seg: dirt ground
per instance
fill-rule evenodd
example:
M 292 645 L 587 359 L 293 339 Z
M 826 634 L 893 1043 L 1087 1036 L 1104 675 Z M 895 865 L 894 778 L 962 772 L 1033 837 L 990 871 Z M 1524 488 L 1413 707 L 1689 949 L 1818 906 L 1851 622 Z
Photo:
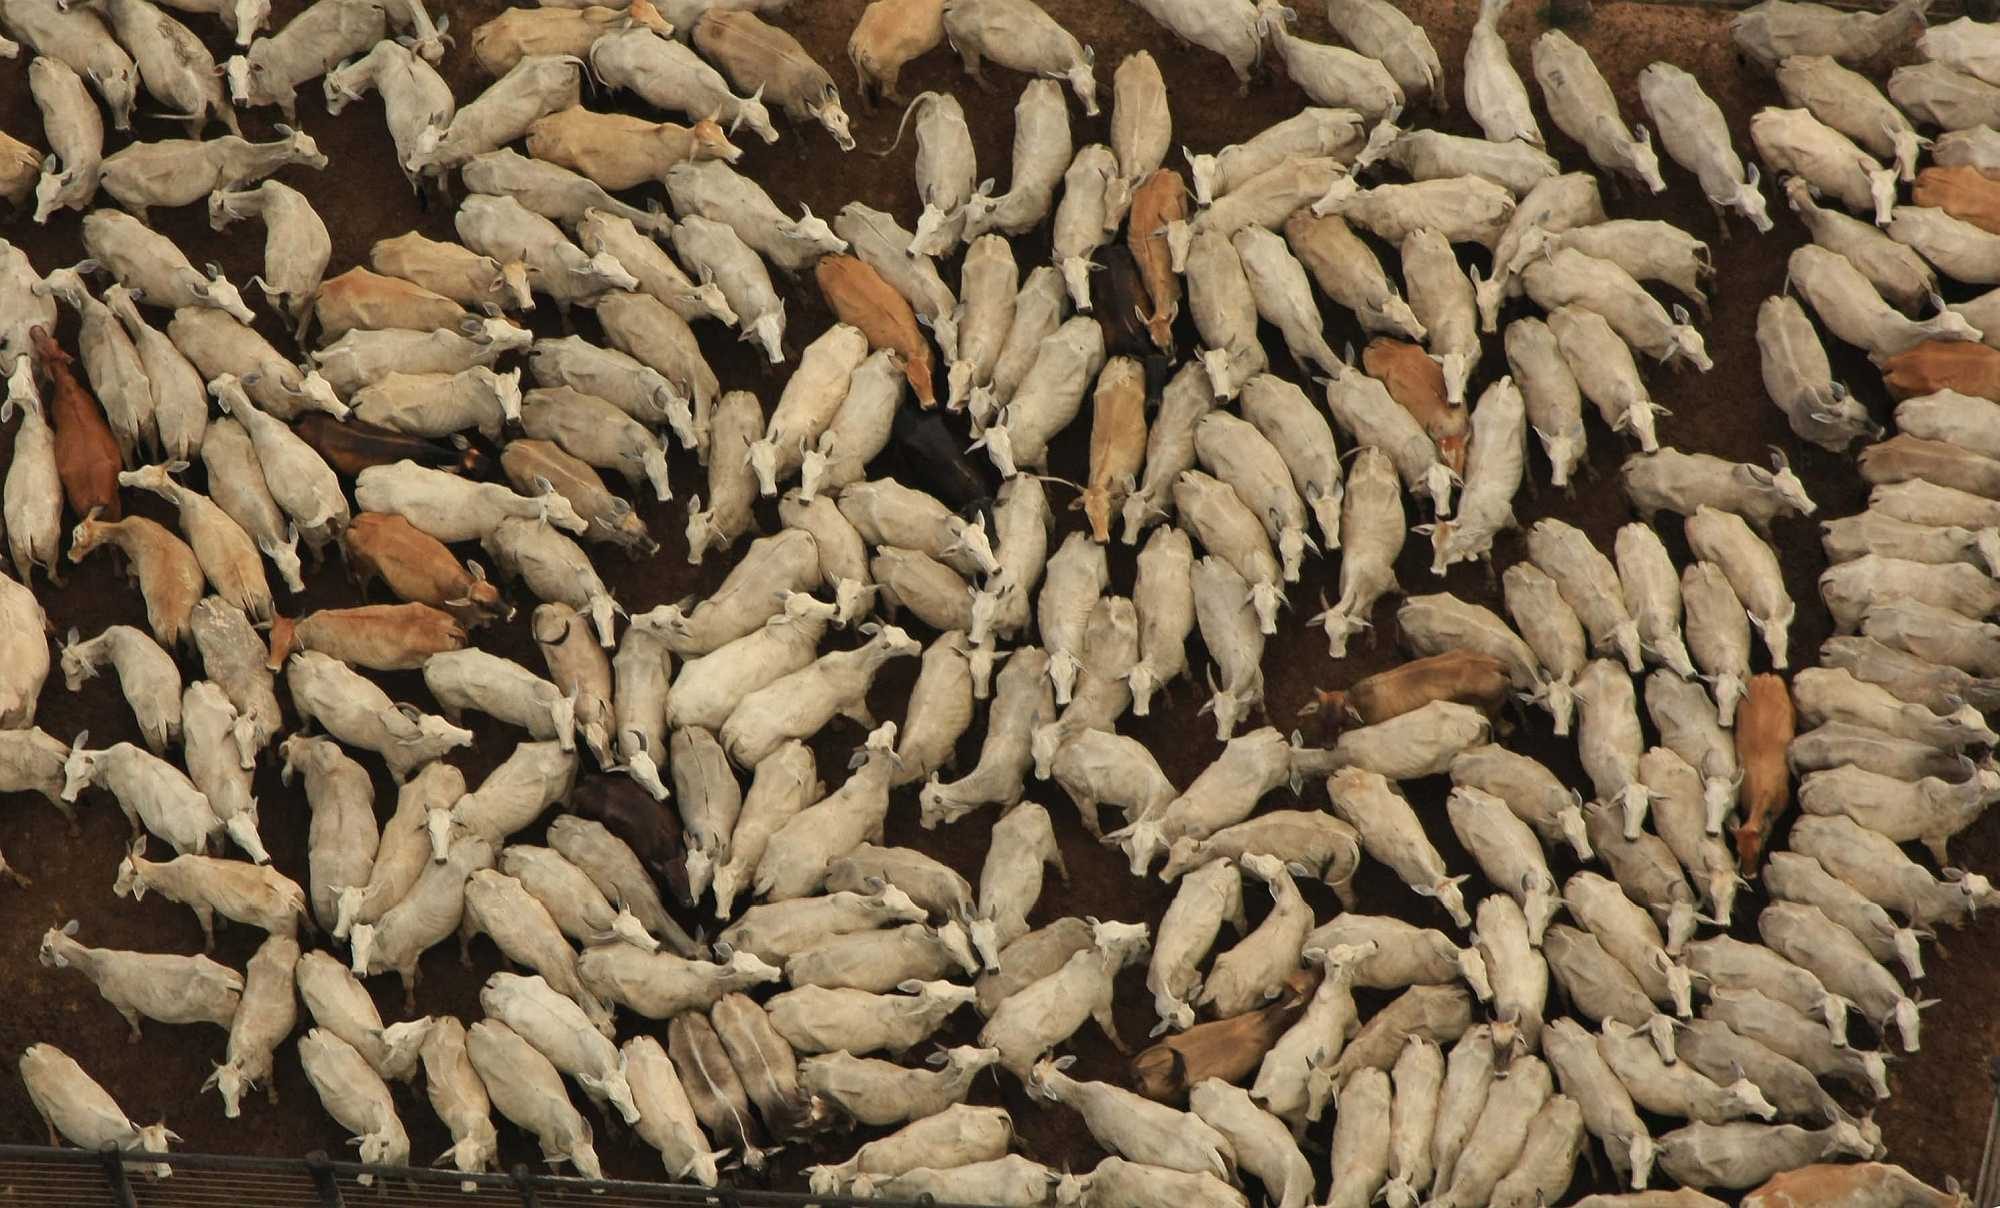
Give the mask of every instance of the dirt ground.
M 225 1047 L 219 1030 L 151 1025 L 143 1047 L 128 1048 L 122 1023 L 80 976 L 40 967 L 34 953 L 43 927 L 78 918 L 87 943 L 157 951 L 197 951 L 201 935 L 189 911 L 156 898 L 135 905 L 109 892 L 127 829 L 108 798 L 88 795 L 74 837 L 39 799 L 10 799 L 0 811 L 0 851 L 35 884 L 0 888 L 0 978 L 13 1002 L 0 1016 L 0 1060 L 36 1041 L 55 1042 L 80 1059 L 138 1120 L 167 1119 L 190 1150 L 281 1155 L 348 1152 L 342 1132 L 320 1109 L 289 1048 L 280 1055 L 276 1109 L 253 1098 L 240 1121 L 223 1121 L 218 1100 L 195 1092 Z M 1652 375 L 1663 443 L 1759 462 L 1773 443 L 1785 447 L 1827 517 L 1858 511 L 1864 492 L 1848 461 L 1794 441 L 1760 389 L 1753 335 L 1756 305 L 1782 285 L 1783 261 L 1803 232 L 1774 199 L 1775 232 L 1712 243 L 1720 273 L 1706 332 L 1714 372 Z M 2000 967 L 1975 955 L 2000 934 L 1991 920 L 1946 938 L 1932 955 L 1926 1049 L 1894 1065 L 1896 1096 L 1876 1112 L 1894 1158 L 1931 1181 L 1975 1175 L 1990 1093 L 1985 1065 L 2000 1039 Z M 1107 114 L 1111 68 L 1132 50 L 1152 51 L 1170 84 L 1176 144 L 1209 151 L 1246 138 L 1305 103 L 1283 78 L 1260 78 L 1244 98 L 1219 58 L 1177 44 L 1139 10 L 1116 0 L 1048 0 L 1047 8 L 1096 51 Z M 330 275 L 363 261 L 371 242 L 412 229 L 450 239 L 450 206 L 422 206 L 393 164 L 377 101 L 358 102 L 337 122 L 326 117 L 316 82 L 301 91 L 301 123 L 332 160 L 322 174 L 295 169 L 282 177 L 314 198 L 335 239 Z M 1774 85 L 1737 64 L 1718 12 L 1613 3 L 1570 33 L 1591 51 L 1630 115 L 1639 115 L 1633 79 L 1646 62 L 1663 57 L 1695 72 L 1728 113 L 1741 149 L 1750 113 L 1778 100 Z M 861 151 L 842 156 L 817 129 L 790 131 L 774 148 L 751 144 L 742 166 L 789 209 L 802 201 L 828 218 L 855 199 L 915 222 L 910 145 L 884 159 L 900 110 L 854 114 Z M 1265 655 L 1269 717 L 1286 730 L 1315 685 L 1338 686 L 1397 662 L 1390 601 L 1378 609 L 1376 637 L 1335 665 L 1305 618 L 1335 582 L 1337 562 L 1323 560 L 1292 593 L 1293 615 Z M 1158 922 L 1170 889 L 1129 877 L 1119 853 L 1092 845 L 1060 790 L 1044 782 L 1028 792 L 1055 815 L 1069 882 L 1050 881 L 1033 922 L 1074 914 Z M 713 588 L 730 559 L 687 565 L 680 504 L 638 503 L 664 548 L 649 562 L 600 561 L 617 597 L 633 612 Z M 983 174 L 1006 180 L 1018 75 L 992 69 L 993 93 L 977 90 L 943 49 L 904 72 L 903 91 L 955 90 L 970 116 Z M 1593 419 L 1590 476 L 1569 497 L 1544 487 L 1516 502 L 1522 524 L 1557 514 L 1584 528 L 1605 549 L 1628 516 L 1611 477 L 1626 448 Z M 139 598 L 108 556 L 98 556 L 42 596 L 54 628 L 93 634 L 110 623 L 145 623 Z M 1185 785 L 1218 750 L 1192 685 L 1178 684 L 1168 707 L 1120 728 L 1149 744 L 1174 782 Z M 1010 1081 L 980 1084 L 975 1096 L 1012 1109 L 1025 1153 L 1056 1165 L 1086 1170 L 1098 1155 L 1069 1114 L 1035 1105 Z M 92 747 L 137 736 L 110 677 L 70 694 L 52 675 L 38 722 L 64 740 L 88 728 Z M 197 207 L 154 214 L 196 263 L 214 260 L 240 285 L 261 266 L 262 234 L 251 224 L 218 236 Z M 1791 649 L 1806 661 L 1829 628 L 1813 584 L 1824 563 L 1812 523 L 1792 521 L 1777 533 L 1790 588 L 1801 609 Z M 477 988 L 499 959 L 482 938 L 468 971 L 446 944 L 425 957 L 419 1009 L 477 1018 Z M 992 814 L 930 833 L 916 827 L 915 793 L 904 792 L 893 805 L 888 840 L 920 847 L 976 879 Z M 865 0 L 800 0 L 782 23 L 852 91 L 843 45 Z M 266 840 L 279 868 L 303 881 L 306 806 L 267 763 L 258 777 Z M 1429 30 L 1450 76 L 1448 130 L 1475 133 L 1455 102 L 1473 3 L 1418 0 L 1406 5 Z M 1606 196 L 1613 216 L 1669 219 L 1712 241 L 1716 224 L 1690 177 L 1672 167 L 1661 197 Z M 43 271 L 81 258 L 75 214 L 38 229 L 16 215 L 0 225 Z M 712 325 L 700 334 L 725 387 L 750 388 L 769 403 L 783 381 Z M 481 86 L 463 35 L 505 7 L 493 0 L 447 0 L 438 7 L 461 38 L 444 66 L 463 103 Z M 1447 590 L 1498 607 L 1494 578 L 1470 565 L 1437 580 L 1416 540 L 1398 567 L 1407 591 Z M 1373 866 L 1359 880 L 1364 908 L 1449 927 L 1442 913 Z M 0 129 L 38 145 L 41 133 L 20 63 L 0 72 Z M 17 1080 L 0 1076 L 0 1141 L 38 1142 L 46 1138 Z M 1538 713 L 1509 741 L 1586 786 L 1569 741 L 1553 739 Z M 785 1153 L 766 1181 L 795 1189 L 802 1165 L 843 1159 L 860 1137 L 838 1135 Z M 329 565 L 281 607 L 292 615 L 357 601 L 345 576 Z M 619 1177 L 658 1177 L 658 1159 L 628 1134 L 599 1137 L 606 1169 Z M 396 1092 L 419 1162 L 444 1149 L 449 1140 L 418 1093 Z M 793 354 L 830 322 L 814 290 L 802 282 L 787 290 Z M 1409 786 L 1454 870 L 1471 870 L 1441 815 L 1442 784 Z M 1137 970 L 1120 985 L 1120 1030 L 1141 1042 L 1153 1019 Z M 1958 862 L 1991 873 L 2000 851 L 2000 825 L 1989 819 L 1960 841 Z M 1082 1076 L 1121 1078 L 1121 1058 L 1089 1027 L 1076 1045 Z M 515 739 L 489 723 L 461 764 L 475 783 Z M 479 635 L 483 645 L 538 666 L 523 618 Z M 871 699 L 878 716 L 900 718 L 914 665 L 885 674 Z M 1888 408 L 1866 361 L 1836 353 L 1836 369 L 1881 415 Z M 1051 472 L 1074 481 L 1086 475 L 1085 423 L 1056 446 Z M 834 779 L 861 732 L 840 722 L 818 742 L 822 769 Z M 1504 23 L 1523 68 L 1541 16 L 1523 1 Z M 223 933 L 216 956 L 240 968 L 256 941 L 241 927 Z M 403 1017 L 401 987 L 385 977 L 371 983 L 387 1020 Z M 679 497 L 702 489 L 699 467 L 679 456 L 672 465 Z M 1129 550 L 1113 546 L 1114 591 L 1129 592 L 1135 570 Z M 504 1161 L 536 1161 L 532 1141 L 503 1128 Z M 1078 144 L 1106 137 L 1107 123 L 1071 109 Z M 398 699 L 426 702 L 419 676 L 382 679 Z M 1047 259 L 1045 235 L 1016 241 L 1023 270 Z M 1497 338 L 1491 339 L 1474 390 L 1505 369 Z M 1328 311 L 1334 346 L 1358 336 L 1346 314 Z M 1589 165 L 1543 118 L 1566 168 Z M 977 1031 L 969 1011 L 939 1038 L 958 1043 Z M 1760 897 L 1745 897 L 1736 932 L 1749 937 Z M 172 524 L 156 500 L 131 497 L 127 506 Z M 379 813 L 388 816 L 394 789 L 377 765 Z M 1319 11 L 1300 15 L 1306 37 L 1327 37 Z M 246 115 L 251 133 L 268 135 L 275 110 Z M 1498 544 L 1502 566 L 1522 556 L 1518 534 Z M 1677 523 L 1662 532 L 1678 561 L 1687 555 Z M 148 119 L 143 137 L 178 137 L 179 129 Z M 1337 909 L 1329 893 L 1310 888 L 1322 919 Z M 960 750 L 970 760 L 982 730 L 977 723 Z M 544 306 L 534 325 L 554 332 L 556 317 Z M 1529 474 L 1545 484 L 1547 467 L 1536 452 Z M 300 6 L 279 0 L 280 21 Z

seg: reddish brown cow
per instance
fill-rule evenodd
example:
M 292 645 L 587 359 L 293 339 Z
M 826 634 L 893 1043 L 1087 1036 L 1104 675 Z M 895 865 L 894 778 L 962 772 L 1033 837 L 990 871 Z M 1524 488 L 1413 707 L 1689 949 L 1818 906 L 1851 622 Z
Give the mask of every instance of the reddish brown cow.
M 872 348 L 888 348 L 901 355 L 905 374 L 924 409 L 937 406 L 933 383 L 934 369 L 930 346 L 908 301 L 872 267 L 851 255 L 827 255 L 818 261 L 814 275 L 825 299 L 837 318 L 862 332 Z
M 510 619 L 514 611 L 477 565 L 463 566 L 445 545 L 398 515 L 364 512 L 355 516 L 342 535 L 342 549 L 353 575 L 364 590 L 378 577 L 402 600 L 431 606 L 450 614 L 469 628 L 492 621 Z
M 1736 716 L 1734 733 L 1741 776 L 1741 800 L 1745 809 L 1745 819 L 1734 831 L 1741 874 L 1747 878 L 1755 877 L 1766 842 L 1780 818 L 1790 809 L 1792 795 L 1790 767 L 1786 756 L 1796 728 L 1795 710 L 1787 683 L 1777 675 L 1766 673 L 1752 677 Z
M 1509 683 L 1505 663 L 1491 655 L 1468 650 L 1455 650 L 1403 664 L 1360 680 L 1345 690 L 1316 690 L 1315 699 L 1300 710 L 1301 715 L 1323 714 L 1330 729 L 1353 725 L 1372 725 L 1413 711 L 1435 701 L 1446 700 L 1477 708 L 1495 717 L 1507 702 Z
M 2000 351 L 1980 343 L 1965 341 L 1928 341 L 1879 361 L 1884 383 L 1892 398 L 1900 400 L 1925 395 L 1946 389 L 2000 402 Z
M 1179 311 L 1182 293 L 1180 276 L 1173 271 L 1166 231 L 1170 223 L 1186 220 L 1188 212 L 1188 189 L 1177 171 L 1162 167 L 1151 175 L 1133 192 L 1128 223 L 1128 245 L 1150 299 L 1150 313 L 1145 316 L 1151 339 L 1161 352 L 1171 355 L 1173 348 L 1172 328 Z
M 424 604 L 408 603 L 321 610 L 296 621 L 276 615 L 271 626 L 268 668 L 278 670 L 295 649 L 314 650 L 354 666 L 383 671 L 420 669 L 430 655 L 465 648 L 468 632 L 453 616 Z
M 49 409 L 59 475 L 66 500 L 77 517 L 116 521 L 123 515 L 117 475 L 123 468 L 121 451 L 98 402 L 78 380 L 72 368 L 74 359 L 39 325 L 29 332 L 40 367 L 51 383 L 52 397 Z
M 1210 1077 L 1236 1083 L 1258 1068 L 1267 1052 L 1301 1015 L 1318 982 L 1317 971 L 1303 969 L 1293 974 L 1277 1000 L 1262 1008 L 1240 1015 L 1197 1025 L 1139 1052 L 1132 1060 L 1132 1085 L 1140 1094 L 1160 1102 L 1181 1102 L 1192 1086 Z
M 1379 336 L 1363 349 L 1363 367 L 1368 374 L 1380 380 L 1393 398 L 1419 422 L 1437 446 L 1442 460 L 1457 474 L 1463 475 L 1468 451 L 1469 410 L 1450 403 L 1441 365 L 1416 344 Z

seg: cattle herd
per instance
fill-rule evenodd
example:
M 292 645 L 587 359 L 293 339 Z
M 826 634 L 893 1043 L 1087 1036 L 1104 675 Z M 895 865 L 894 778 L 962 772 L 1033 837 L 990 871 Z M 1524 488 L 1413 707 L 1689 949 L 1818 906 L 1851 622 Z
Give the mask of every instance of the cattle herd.
M 371 1164 L 411 1158 L 389 1084 L 420 1079 L 465 1173 L 495 1165 L 497 1113 L 583 1176 L 601 1169 L 566 1082 L 661 1153 L 667 1176 L 715 1186 L 723 1158 L 759 1170 L 774 1144 L 856 1124 L 889 1131 L 810 1175 L 814 1192 L 1028 1205 L 1534 1207 L 1565 1200 L 1592 1139 L 1632 1205 L 1964 1205 L 1889 1164 L 1866 1105 L 1888 1095 L 1884 1048 L 1918 1049 L 1923 942 L 2000 896 L 1946 849 L 2000 794 L 1984 709 L 1999 706 L 2000 291 L 1947 307 L 1938 280 L 2000 286 L 2000 30 L 1963 20 L 1926 30 L 1922 0 L 1871 15 L 1765 0 L 1733 23 L 1745 68 L 1772 71 L 1788 105 L 1754 116 L 1748 166 L 1700 80 L 1662 61 L 1637 76 L 1648 127 L 1630 125 L 1588 53 L 1553 29 L 1529 53 L 1547 115 L 1608 177 L 1660 193 L 1664 153 L 1725 214 L 1766 232 L 1773 190 L 1811 234 L 1756 317 L 1765 391 L 1799 439 L 1854 458 L 1869 508 L 1823 525 L 1833 637 L 1799 670 L 1771 523 L 1816 510 L 1780 450 L 1769 469 L 1661 445 L 1643 365 L 1711 368 L 1701 333 L 1648 285 L 1704 304 L 1707 245 L 1666 222 L 1608 219 L 1595 173 L 1560 171 L 1486 0 L 1464 58 L 1462 100 L 1484 139 L 1397 124 L 1452 102 L 1427 35 L 1387 0 L 1328 0 L 1337 45 L 1302 39 L 1272 0 L 1133 0 L 1251 83 L 1275 67 L 1313 103 L 1250 140 L 1170 166 L 1168 87 L 1144 51 L 1114 68 L 1106 142 L 1075 147 L 1067 94 L 1098 115 L 1095 55 L 1030 0 L 874 0 L 848 44 L 863 92 L 897 100 L 900 68 L 948 41 L 966 68 L 1023 71 L 1006 192 L 980 181 L 965 109 L 948 93 L 915 97 L 917 225 L 862 205 L 793 218 L 737 168 L 740 135 L 855 143 L 832 77 L 768 16 L 786 0 L 654 0 L 512 9 L 469 34 L 490 87 L 461 106 L 437 71 L 447 33 L 418 0 L 320 0 L 270 34 L 268 0 L 169 0 L 242 48 L 224 62 L 152 0 L 0 0 L 0 55 L 24 59 L 48 154 L 0 135 L 0 193 L 39 220 L 77 209 L 90 260 L 57 268 L 0 239 L 0 368 L 17 425 L 3 491 L 12 577 L 0 579 L 0 786 L 70 811 L 97 787 L 134 826 L 113 888 L 270 933 L 243 971 L 197 956 L 87 947 L 74 922 L 46 932 L 41 960 L 83 974 L 128 1023 L 215 1024 L 228 1043 L 209 1083 L 235 1118 L 292 1036 L 304 1074 Z M 1532 428 L 1549 485 L 1567 487 L 1591 440 L 1631 443 L 1617 483 L 1637 515 L 1607 551 L 1561 519 L 1536 522 L 1499 578 L 1508 617 L 1446 593 L 1405 595 L 1393 631 L 1414 660 L 1313 701 L 1330 745 L 1246 724 L 1263 706 L 1264 652 L 1312 561 L 1337 559 L 1337 594 L 1316 617 L 1337 661 L 1393 594 L 1407 533 L 1429 536 L 1436 569 L 1492 557 L 1529 470 Z M 455 202 L 456 243 L 404 234 L 330 279 L 328 228 L 278 170 L 329 164 L 307 132 L 243 140 L 237 110 L 293 104 L 316 81 L 332 114 L 373 91 L 411 185 Z M 51 627 L 29 584 L 110 544 L 123 554 L 149 623 L 56 637 L 66 683 L 113 671 L 144 741 L 96 747 L 34 728 Z M 1023 792 L 1053 778 L 1099 840 L 1179 886 L 1159 925 L 1073 917 L 1030 929 L 1058 848 L 1049 813 Z M 667 501 L 672 445 L 706 466 L 686 519 L 691 561 L 748 544 L 713 594 L 627 616 L 592 555 L 658 556 L 644 519 L 598 473 Z M 44 1042 L 19 1067 L 52 1136 L 157 1154 L 173 1134 L 134 1123 L 76 1061 Z M 400 974 L 413 1016 L 418 958 L 483 932 L 511 962 L 478 995 L 485 1017 L 383 1020 L 359 978 Z M 305 352 L 271 344 L 239 289 L 148 227 L 148 210 L 206 203 L 212 225 L 264 224 L 263 297 Z M 1183 786 L 1117 724 L 1187 676 L 1196 633 L 1221 754 Z M 984 1070 L 1077 1114 L 1110 1158 L 1075 1173 L 1018 1154 L 1008 1112 L 964 1102 Z M 1123 1086 L 1074 1078 L 1059 1051 L 1093 1020 L 1120 1050 L 1113 985 L 1140 966 L 1160 1024 Z M 250 782 L 264 757 L 300 779 L 311 812 L 304 885 L 271 867 Z M 1322 879 L 1348 908 L 1365 858 L 1449 915 L 1453 933 L 1353 910 L 1318 919 L 1297 881 Z M 977 887 L 925 853 L 882 843 L 892 807 L 991 832 Z M 284 616 L 274 598 L 331 553 L 402 602 Z M 1575 739 L 1589 797 L 1495 736 L 1521 704 Z M 702 348 L 733 326 L 775 369 L 776 405 L 720 387 Z M 1896 399 L 1893 436 L 1833 379 L 1820 331 L 1869 355 Z M 452 764 L 474 710 L 523 733 L 476 788 Z M 536 338 L 512 318 L 542 302 L 593 310 L 605 339 Z M 784 293 L 810 278 L 839 322 L 788 350 Z M 1048 478 L 1049 448 L 1090 399 L 1087 482 Z M 885 664 L 921 659 L 901 721 L 876 721 L 865 700 Z M 831 789 L 807 744 L 843 716 L 867 738 Z M 190 139 L 104 145 L 143 103 L 187 123 Z M 540 671 L 473 645 L 480 630 L 526 623 Z M 976 1042 L 901 1063 L 966 1008 L 984 1018 Z M 585 77 L 691 125 L 584 107 Z M 1492 891 L 1471 895 L 1426 833 L 1447 825 Z M 420 671 L 436 713 L 393 699 L 363 672 Z M 1358 358 L 1327 340 L 1322 303 L 1349 311 L 1372 338 Z M 1444 775 L 1450 795 L 1427 829 L 1398 784 Z M 1755 943 L 1727 934 L 1739 891 L 1761 879 Z M 1010 240 L 1048 225 L 1051 261 L 1022 272 Z M 400 788 L 382 823 L 361 756 L 380 759 Z M 1914 41 L 1921 59 L 1878 86 L 1858 71 Z M 179 532 L 120 508 L 127 490 L 171 503 Z M 893 439 L 922 453 L 904 482 L 871 471 Z M 1132 594 L 1111 593 L 1111 541 L 1137 548 Z M 1072 487 L 1083 520 L 1057 542 L 1052 492 Z M 1693 560 L 1679 567 L 1654 528 L 1682 523 Z M 613 196 L 657 180 L 671 211 Z M 945 771 L 982 712 L 975 762 Z M 79 321 L 74 354 L 54 339 L 62 307 Z M 781 527 L 749 540 L 760 498 Z M 518 621 L 503 580 L 540 602 Z M 477 542 L 496 576 L 447 547 Z M 1392 996 L 1361 1019 L 1356 988 Z

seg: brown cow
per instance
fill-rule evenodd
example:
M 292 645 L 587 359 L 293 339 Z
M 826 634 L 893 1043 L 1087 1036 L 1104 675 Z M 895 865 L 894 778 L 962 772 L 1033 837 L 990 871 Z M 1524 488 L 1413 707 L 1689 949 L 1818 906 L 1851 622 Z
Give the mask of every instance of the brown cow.
M 431 654 L 465 648 L 468 633 L 453 616 L 419 602 L 321 610 L 295 622 L 281 615 L 272 619 L 268 668 L 278 670 L 294 650 L 313 650 L 357 667 L 381 671 L 420 669 Z
M 1406 663 L 1360 680 L 1345 690 L 1315 690 L 1316 699 L 1300 709 L 1300 715 L 1324 714 L 1329 730 L 1351 725 L 1373 725 L 1413 711 L 1435 701 L 1444 700 L 1475 707 L 1494 717 L 1508 700 L 1509 679 L 1505 663 L 1490 655 L 1469 650 L 1455 650 Z
M 1176 170 L 1161 168 L 1149 176 L 1133 193 L 1129 213 L 1128 244 L 1151 301 L 1150 313 L 1145 318 L 1154 344 L 1170 357 L 1173 350 L 1172 328 L 1179 311 L 1182 292 L 1180 276 L 1173 271 L 1166 231 L 1171 223 L 1186 220 L 1188 212 L 1187 187 Z
M 900 104 L 903 99 L 897 91 L 900 72 L 909 62 L 938 47 L 944 39 L 943 16 L 944 0 L 875 0 L 864 9 L 847 44 L 847 54 L 857 74 L 857 95 L 864 107 L 872 106 L 875 95 Z
M 1765 843 L 1780 818 L 1789 810 L 1792 796 L 1788 749 L 1797 729 L 1793 702 L 1786 682 L 1776 674 L 1764 673 L 1753 677 L 1738 708 L 1734 730 L 1738 761 L 1741 772 L 1741 799 L 1745 808 L 1745 820 L 1734 829 L 1741 874 L 1747 878 L 1756 876 Z
M 1379 336 L 1364 347 L 1363 364 L 1365 372 L 1381 381 L 1391 396 L 1420 423 L 1436 445 L 1442 460 L 1456 474 L 1463 476 L 1468 451 L 1469 409 L 1450 404 L 1442 368 L 1438 362 L 1416 344 Z
M 397 514 L 364 512 L 355 516 L 342 535 L 342 549 L 351 571 L 364 592 L 371 582 L 379 577 L 397 597 L 409 602 L 424 604 L 447 612 L 468 628 L 496 620 L 512 619 L 513 610 L 477 564 L 461 565 L 447 547 Z
M 459 302 L 411 281 L 358 266 L 322 282 L 314 297 L 311 319 L 319 324 L 321 343 L 333 342 L 351 330 L 409 329 L 416 330 L 456 330 L 469 313 Z
M 1742 1198 L 1742 1208 L 1812 1208 L 1835 1205 L 1896 1205 L 1900 1208 L 1972 1208 L 1971 1198 L 1955 1190 L 1943 1192 L 1929 1186 L 1899 1165 L 1871 1162 L 1856 1164 L 1813 1164 L 1778 1174 Z
M 872 348 L 888 348 L 901 355 L 905 374 L 924 409 L 935 408 L 934 371 L 930 345 L 919 327 L 910 303 L 871 266 L 850 255 L 829 255 L 820 259 L 815 268 L 815 279 L 838 320 L 861 330 Z
M 631 848 L 649 874 L 682 906 L 692 906 L 694 901 L 688 879 L 684 833 L 677 813 L 654 799 L 651 794 L 630 777 L 622 775 L 579 776 L 567 807 L 570 813 L 599 823 Z
M 1257 1010 L 1229 1018 L 1202 1023 L 1147 1048 L 1132 1058 L 1132 1086 L 1143 1096 L 1161 1102 L 1181 1102 L 1193 1085 L 1211 1077 L 1234 1083 L 1256 1070 L 1271 1047 L 1298 1020 L 1318 983 L 1319 971 L 1302 969 L 1292 975 L 1277 1000 Z
M 652 122 L 626 114 L 602 113 L 576 106 L 536 120 L 528 129 L 527 148 L 532 157 L 575 171 L 608 190 L 617 191 L 663 180 L 667 170 L 678 163 L 717 160 L 733 163 L 743 155 L 712 115 L 689 126 Z
M 489 457 L 457 436 L 453 448 L 358 420 L 341 421 L 324 412 L 307 412 L 294 425 L 294 432 L 338 472 L 351 478 L 370 466 L 388 465 L 407 460 L 435 469 L 484 477 L 493 469 Z
M 2000 351 L 1980 343 L 1965 341 L 1927 341 L 1879 361 L 1884 383 L 1892 398 L 1899 400 L 1931 394 L 1945 389 L 2000 402 Z
M 1971 166 L 1944 167 L 1933 166 L 1923 169 L 1917 176 L 1914 187 L 1914 203 L 1919 206 L 1936 208 L 1990 233 L 2000 234 L 2000 183 Z
M 69 507 L 79 517 L 115 521 L 123 515 L 117 476 L 123 468 L 122 453 L 98 402 L 79 382 L 73 370 L 74 358 L 60 347 L 44 327 L 36 326 L 29 331 L 38 362 L 51 384 L 49 419 L 53 431 L 58 473 Z

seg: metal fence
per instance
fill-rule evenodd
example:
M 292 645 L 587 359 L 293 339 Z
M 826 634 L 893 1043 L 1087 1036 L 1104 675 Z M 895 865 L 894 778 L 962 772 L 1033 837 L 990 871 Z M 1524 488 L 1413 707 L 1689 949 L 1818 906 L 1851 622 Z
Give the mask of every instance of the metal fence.
M 75 1149 L 0 1144 L 0 1208 L 466 1208 L 849 1208 L 918 1208 L 906 1201 L 870 1200 L 669 1183 L 599 1180 L 549 1176 L 519 1165 L 507 1173 L 467 1175 L 456 1172 L 333 1161 L 319 1152 L 300 1160 L 227 1155 L 104 1153 Z M 975 1208 L 926 1202 L 921 1208 Z

